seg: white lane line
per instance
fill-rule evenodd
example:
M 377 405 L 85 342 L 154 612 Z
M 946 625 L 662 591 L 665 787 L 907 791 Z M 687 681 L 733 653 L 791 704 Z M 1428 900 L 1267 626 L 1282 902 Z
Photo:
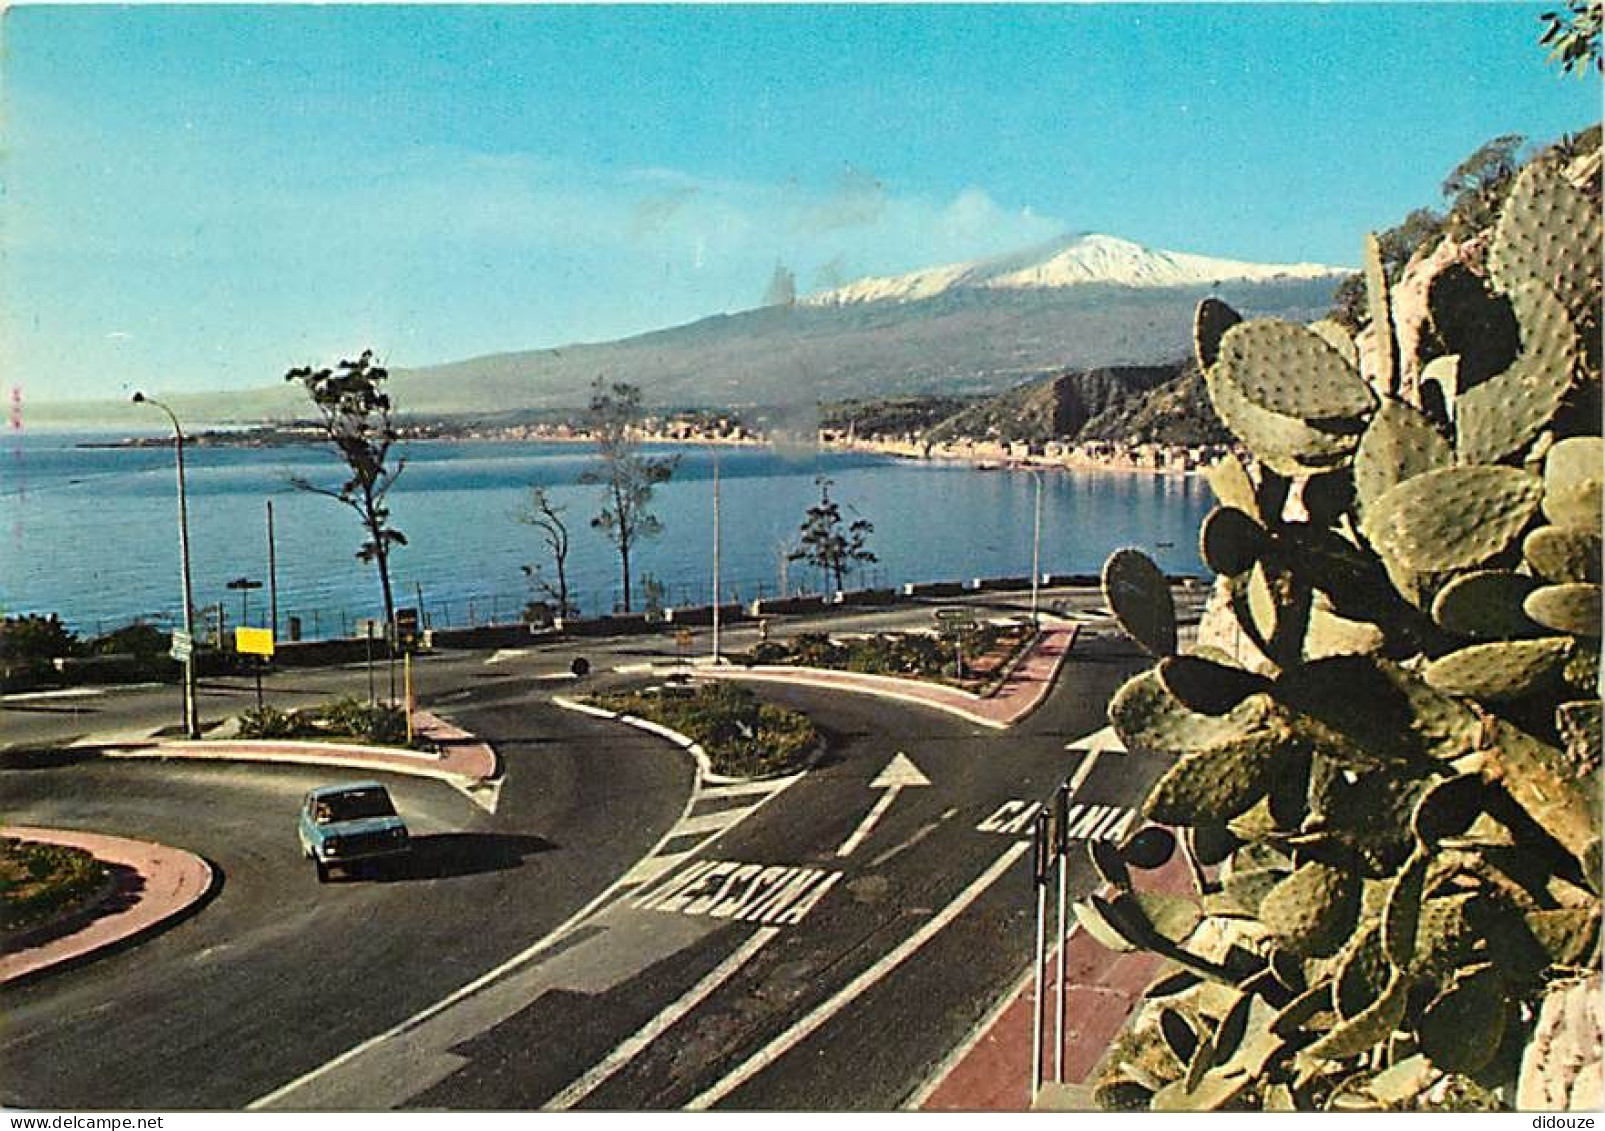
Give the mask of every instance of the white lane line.
M 683 836 L 721 831 L 746 817 L 756 807 L 726 809 L 707 814 L 683 818 L 675 828 L 676 835 Z
M 534 649 L 520 648 L 512 648 L 508 649 L 498 649 L 483 662 L 487 665 L 496 664 L 515 659 L 520 659 L 531 654 Z
M 685 1110 L 706 1110 L 763 1070 L 821 1027 L 919 949 L 960 914 L 1030 848 L 1029 842 L 1020 841 L 1014 843 L 956 898 L 901 944 L 855 978 L 796 1025 L 780 1034 L 729 1074 L 689 1102 Z
M 884 815 L 901 791 L 901 787 L 891 787 L 885 791 L 849 837 L 838 849 L 836 855 L 841 858 L 851 854 Z
M 246 1105 L 248 1111 L 263 1110 L 315 1080 L 354 1060 L 373 1048 L 422 1024 L 534 959 L 579 925 L 627 884 L 627 871 L 552 931 L 518 954 L 409 1018 L 366 1040 L 327 1062 Z M 652 858 L 677 834 L 672 826 L 640 860 Z M 682 820 L 700 798 L 700 779 L 696 779 L 682 813 Z
M 1073 800 L 1089 775 L 1100 755 L 1100 750 L 1094 749 L 1088 752 L 1069 780 L 1067 800 Z
M 626 881 L 633 884 L 646 885 L 651 883 L 668 871 L 682 863 L 694 853 L 694 849 L 686 852 L 650 857 L 638 862 L 625 876 Z
M 104 688 L 68 688 L 34 692 L 23 692 L 0 695 L 0 702 L 24 702 L 96 697 L 107 694 Z
M 704 790 L 701 796 L 705 799 L 720 799 L 761 794 L 784 789 L 802 775 L 793 775 L 785 778 L 761 781 L 745 782 L 710 787 Z
M 570 1108 L 609 1079 L 721 986 L 780 932 L 778 928 L 769 927 L 760 929 L 716 968 L 639 1031 L 624 1041 L 606 1057 L 546 1104 L 543 1110 L 560 1111 Z

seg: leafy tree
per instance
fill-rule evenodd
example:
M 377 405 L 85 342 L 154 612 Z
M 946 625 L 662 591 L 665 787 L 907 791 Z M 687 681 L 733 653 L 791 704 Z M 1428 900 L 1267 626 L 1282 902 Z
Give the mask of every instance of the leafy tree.
M 568 617 L 577 611 L 571 600 L 567 576 L 567 562 L 570 550 L 570 535 L 564 516 L 568 507 L 553 502 L 545 486 L 532 486 L 530 505 L 515 515 L 516 520 L 536 529 L 550 556 L 555 574 L 555 582 L 544 574 L 540 564 L 522 566 L 523 572 L 537 590 L 554 603 L 559 617 Z
M 1538 41 L 1540 45 L 1551 47 L 1546 61 L 1558 65 L 1563 73 L 1586 77 L 1591 65 L 1596 70 L 1605 72 L 1605 62 L 1601 50 L 1602 10 L 1601 0 L 1568 0 L 1563 10 L 1544 12 L 1540 17 L 1546 28 Z
M 1504 134 L 1486 142 L 1459 164 L 1440 186 L 1444 197 L 1450 202 L 1448 228 L 1451 234 L 1461 238 L 1491 225 L 1500 210 L 1510 185 L 1521 165 L 1519 153 L 1526 140 L 1521 134 Z
M 655 458 L 642 455 L 637 437 L 642 416 L 640 387 L 625 383 L 606 384 L 599 376 L 594 383 L 588 417 L 590 431 L 598 446 L 600 466 L 582 474 L 581 483 L 601 487 L 602 508 L 591 520 L 592 527 L 602 532 L 618 550 L 621 570 L 623 612 L 631 612 L 631 555 L 639 541 L 661 534 L 662 524 L 649 508 L 655 487 L 671 479 L 679 457 Z
M 0 618 L 0 680 L 33 679 L 50 673 L 53 659 L 78 654 L 82 643 L 62 622 L 56 613 L 46 616 L 31 614 Z
M 356 556 L 360 561 L 375 563 L 380 580 L 386 624 L 394 634 L 395 614 L 389 563 L 392 548 L 408 544 L 403 533 L 391 527 L 386 497 L 405 467 L 404 457 L 390 463 L 391 449 L 398 437 L 393 420 L 392 401 L 383 388 L 389 373 L 375 362 L 373 351 L 365 349 L 357 360 L 342 360 L 332 369 L 293 368 L 286 375 L 286 380 L 302 384 L 320 414 L 322 431 L 350 470 L 350 476 L 339 488 L 324 488 L 299 475 L 291 478 L 292 485 L 299 490 L 332 498 L 352 508 L 358 514 L 367 536 Z
M 165 653 L 170 645 L 170 634 L 138 619 L 129 624 L 98 637 L 90 642 L 89 648 L 93 653 L 105 655 L 120 654 L 132 654 L 143 659 Z
M 821 476 L 815 480 L 821 491 L 820 503 L 809 508 L 799 529 L 800 547 L 789 555 L 790 560 L 803 560 L 819 569 L 836 590 L 843 589 L 847 571 L 853 563 L 868 563 L 878 561 L 876 555 L 867 549 L 867 541 L 874 528 L 867 520 L 857 519 L 845 526 L 839 505 L 829 496 L 833 481 Z

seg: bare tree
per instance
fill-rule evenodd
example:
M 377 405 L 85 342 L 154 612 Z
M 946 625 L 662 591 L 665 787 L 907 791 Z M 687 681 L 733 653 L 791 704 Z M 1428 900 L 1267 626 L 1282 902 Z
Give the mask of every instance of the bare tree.
M 568 617 L 577 611 L 571 602 L 566 565 L 570 549 L 570 536 L 564 516 L 568 510 L 566 506 L 554 503 L 545 487 L 532 485 L 530 505 L 515 514 L 516 520 L 537 530 L 551 559 L 555 575 L 555 582 L 544 574 L 541 563 L 521 567 L 525 575 L 538 590 L 555 603 L 558 617 Z
M 617 549 L 620 557 L 623 612 L 631 612 L 631 556 L 639 541 L 661 534 L 662 524 L 649 508 L 655 487 L 671 479 L 679 457 L 653 458 L 642 455 L 638 435 L 642 416 L 640 387 L 625 383 L 608 384 L 599 376 L 593 385 L 588 427 L 599 448 L 600 467 L 583 473 L 580 483 L 601 486 L 602 508 L 591 520 L 592 527 L 601 531 Z
M 389 372 L 375 362 L 373 350 L 365 350 L 356 361 L 342 359 L 334 368 L 297 367 L 287 372 L 285 380 L 302 384 L 320 414 L 322 431 L 350 470 L 350 477 L 337 488 L 321 487 L 298 475 L 289 480 L 296 489 L 332 498 L 352 508 L 358 514 L 368 537 L 355 556 L 376 566 L 381 584 L 385 620 L 390 636 L 394 640 L 395 611 L 389 567 L 391 548 L 408 544 L 404 534 L 390 526 L 390 512 L 385 499 L 406 465 L 403 457 L 389 464 L 390 451 L 398 436 L 392 419 L 393 405 L 383 387 Z

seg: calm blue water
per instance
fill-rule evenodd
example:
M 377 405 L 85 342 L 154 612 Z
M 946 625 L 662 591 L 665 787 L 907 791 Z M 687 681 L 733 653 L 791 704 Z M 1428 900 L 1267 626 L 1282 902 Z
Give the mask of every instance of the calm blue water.
M 745 601 L 780 590 L 783 556 L 807 507 L 818 498 L 815 475 L 829 475 L 845 514 L 875 523 L 871 547 L 881 559 L 853 581 L 873 585 L 1030 573 L 1034 490 L 1031 476 L 845 454 L 684 447 L 678 472 L 654 500 L 665 532 L 639 550 L 634 571 L 661 579 L 671 604 L 705 603 L 711 594 L 712 472 L 716 455 L 722 467 L 723 589 Z M 171 449 L 84 449 L 85 434 L 23 432 L 0 438 L 0 606 L 7 612 L 56 612 L 86 634 L 111 628 L 132 618 L 170 619 L 180 607 L 174 467 Z M 519 565 L 544 560 L 536 531 L 513 520 L 533 484 L 545 485 L 567 509 L 573 538 L 569 581 L 586 613 L 611 610 L 618 598 L 617 553 L 588 524 L 597 507 L 596 490 L 574 482 L 593 459 L 589 445 L 431 441 L 407 446 L 408 466 L 392 495 L 394 521 L 410 540 L 392 559 L 399 606 L 415 604 L 418 588 L 436 624 L 511 620 L 529 591 Z M 225 603 L 229 624 L 238 623 L 240 599 L 224 585 L 235 577 L 267 578 L 265 502 L 275 502 L 280 615 L 300 614 L 307 635 L 339 632 L 344 619 L 382 615 L 375 571 L 353 557 L 363 538 L 355 514 L 332 500 L 294 491 L 287 480 L 294 473 L 333 487 L 344 478 L 336 457 L 318 447 L 188 448 L 187 462 L 196 604 Z M 1044 474 L 1042 567 L 1046 571 L 1095 573 L 1112 548 L 1143 546 L 1169 571 L 1201 572 L 1195 535 L 1210 498 L 1203 482 L 1141 474 Z M 790 590 L 821 588 L 817 574 L 802 563 L 790 563 L 784 580 Z M 251 621 L 262 624 L 265 590 L 251 594 Z

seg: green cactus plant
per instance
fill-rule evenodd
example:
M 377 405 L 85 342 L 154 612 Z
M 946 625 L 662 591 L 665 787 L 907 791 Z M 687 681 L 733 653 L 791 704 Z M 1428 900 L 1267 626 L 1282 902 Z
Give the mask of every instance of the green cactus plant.
M 1129 748 L 1172 756 L 1143 806 L 1148 818 L 1182 828 L 1200 899 L 1150 896 L 1112 854 L 1100 873 L 1128 884 L 1113 899 L 1087 901 L 1090 934 L 1163 954 L 1189 975 L 1166 993 L 1196 1038 L 1166 1080 L 1129 1078 L 1154 1110 L 1239 1106 L 1355 1109 L 1418 1103 L 1431 1080 L 1448 1080 L 1509 1105 L 1516 1055 L 1549 988 L 1600 962 L 1601 816 L 1600 540 L 1605 451 L 1600 435 L 1598 206 L 1546 163 L 1522 174 L 1493 231 L 1469 242 L 1426 288 L 1431 321 L 1413 336 L 1394 308 L 1375 239 L 1366 246 L 1370 323 L 1355 340 L 1334 326 L 1245 321 L 1217 302 L 1201 306 L 1194 333 L 1210 399 L 1245 451 L 1209 471 L 1219 505 L 1200 530 L 1200 555 L 1219 574 L 1213 617 L 1237 650 L 1181 656 L 1143 617 L 1174 617 L 1168 596 L 1130 586 L 1117 616 L 1161 661 L 1115 693 L 1109 717 Z M 1154 576 L 1126 556 L 1121 573 Z M 1186 933 L 1204 923 L 1207 951 Z
M 1155 657 L 1171 655 L 1176 649 L 1176 617 L 1168 583 L 1163 574 L 1146 556 L 1135 550 L 1121 550 L 1111 556 L 1105 564 L 1102 580 L 1105 599 L 1125 630 Z

